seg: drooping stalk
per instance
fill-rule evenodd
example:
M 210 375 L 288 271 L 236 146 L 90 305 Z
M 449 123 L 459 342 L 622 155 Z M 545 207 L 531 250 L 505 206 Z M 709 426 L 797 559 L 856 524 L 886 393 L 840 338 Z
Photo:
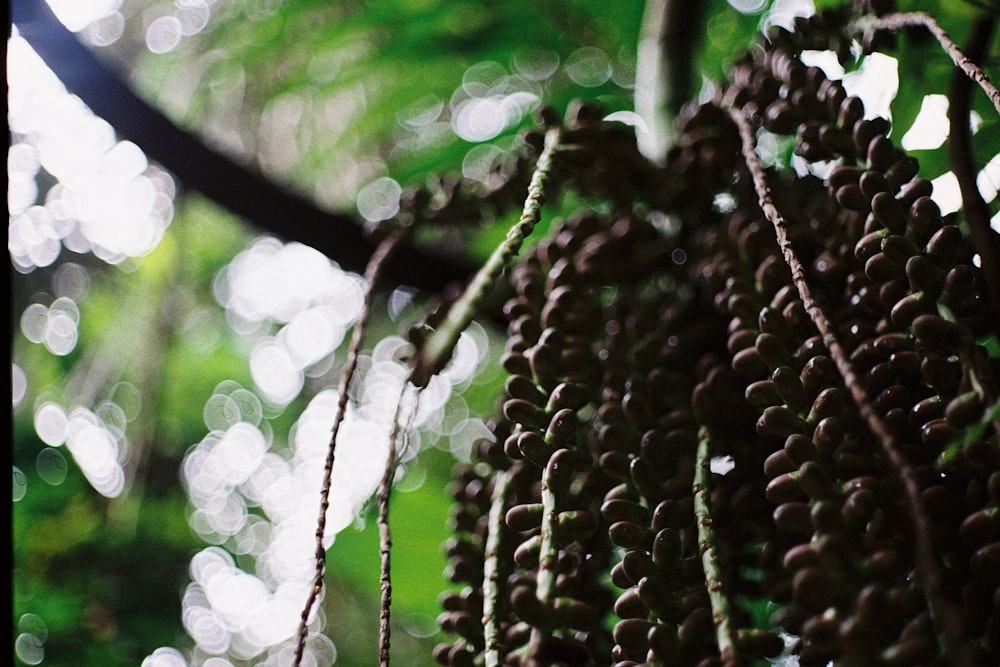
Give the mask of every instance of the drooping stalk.
M 320 506 L 316 530 L 315 573 L 311 590 L 301 614 L 293 667 L 301 665 L 308 632 L 308 619 L 323 587 L 325 571 L 326 555 L 324 540 L 332 477 L 338 435 L 346 414 L 348 399 L 348 388 L 357 368 L 360 350 L 371 314 L 375 286 L 392 254 L 409 233 L 409 228 L 402 227 L 396 229 L 379 244 L 369 261 L 365 271 L 364 279 L 366 287 L 361 312 L 353 330 L 346 361 L 343 367 L 338 389 L 338 401 L 333 423 L 324 470 L 321 492 Z
M 557 500 L 555 491 L 554 466 L 551 460 L 545 468 L 541 478 L 540 491 L 542 510 L 539 539 L 539 560 L 536 578 L 536 597 L 543 608 L 548 609 L 554 597 L 557 574 L 556 567 L 558 560 L 558 519 Z M 537 654 L 547 631 L 537 626 L 533 626 L 527 650 L 529 657 Z
M 1000 113 L 1000 91 L 990 80 L 987 74 L 971 59 L 963 51 L 950 37 L 933 17 L 923 12 L 912 12 L 910 13 L 896 13 L 877 18 L 867 17 L 858 20 L 852 26 L 854 32 L 865 32 L 882 29 L 897 31 L 910 27 L 922 27 L 928 30 L 937 40 L 943 49 L 952 60 L 969 78 L 980 86 Z
M 404 383 L 397 402 L 389 437 L 389 446 L 382 478 L 378 487 L 377 498 L 379 537 L 381 602 L 380 610 L 379 653 L 380 667 L 388 667 L 390 663 L 391 615 L 392 588 L 391 581 L 391 551 L 392 543 L 389 519 L 389 505 L 394 479 L 398 465 L 397 453 L 399 449 L 396 444 L 401 435 L 405 438 L 412 428 L 417 411 L 419 396 L 419 389 L 415 395 L 414 406 L 408 418 L 406 427 L 401 430 L 401 417 L 404 396 L 409 385 Z
M 499 562 L 503 528 L 503 522 L 507 505 L 511 474 L 507 471 L 498 471 L 494 478 L 494 486 L 488 518 L 487 536 L 484 548 L 483 589 L 483 619 L 485 646 L 484 658 L 486 667 L 499 667 L 502 663 L 499 625 L 498 606 L 500 591 L 501 575 Z
M 726 667 L 735 667 L 738 663 L 734 639 L 730 622 L 732 615 L 728 599 L 724 590 L 715 534 L 709 501 L 710 451 L 711 436 L 707 427 L 702 426 L 699 431 L 693 486 L 694 509 L 698 534 L 698 544 L 716 631 L 716 638 L 722 663 Z
M 778 244 L 804 308 L 818 331 L 860 414 L 879 443 L 891 466 L 903 483 L 916 546 L 918 567 L 931 617 L 941 634 L 945 656 L 954 656 L 957 665 L 971 665 L 968 643 L 963 641 L 962 620 L 951 608 L 942 591 L 942 573 L 936 558 L 932 541 L 930 521 L 923 506 L 920 486 L 912 468 L 901 451 L 901 444 L 894 432 L 874 408 L 874 402 L 854 370 L 850 358 L 837 338 L 833 326 L 813 297 L 807 282 L 804 266 L 793 249 L 788 233 L 788 223 L 774 204 L 764 168 L 757 153 L 753 127 L 740 109 L 730 109 L 729 114 L 738 127 L 744 156 L 758 196 L 758 203 L 766 218 L 773 226 Z
M 542 515 L 540 531 L 540 547 L 537 580 L 536 596 L 543 606 L 548 606 L 554 594 L 556 578 L 556 567 L 558 556 L 558 522 L 557 501 L 552 473 L 552 467 L 551 462 L 545 469 L 541 481 L 541 493 Z
M 522 214 L 516 224 L 511 227 L 503 243 L 497 247 L 473 278 L 461 296 L 452 306 L 441 324 L 428 339 L 425 345 L 417 354 L 409 381 L 418 386 L 425 386 L 432 376 L 441 371 L 450 359 L 459 337 L 473 319 L 495 280 L 520 249 L 525 239 L 529 236 L 540 219 L 542 205 L 546 199 L 546 187 L 551 175 L 553 158 L 560 145 L 561 128 L 552 128 L 547 131 L 543 147 L 530 182 Z

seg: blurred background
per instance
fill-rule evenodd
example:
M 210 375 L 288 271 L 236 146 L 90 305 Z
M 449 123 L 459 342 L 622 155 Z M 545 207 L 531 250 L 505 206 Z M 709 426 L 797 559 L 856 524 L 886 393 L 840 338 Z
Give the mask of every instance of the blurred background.
M 17 663 L 162 667 L 290 664 L 299 614 L 312 576 L 320 482 L 347 339 L 361 309 L 363 247 L 349 242 L 362 224 L 396 216 L 403 190 L 446 172 L 494 186 L 505 160 L 543 103 L 562 112 L 573 98 L 598 100 L 613 118 L 646 130 L 635 110 L 637 54 L 644 4 L 542 0 L 495 3 L 434 0 L 15 0 L 7 48 L 9 146 L 8 174 L 13 436 L 14 655 Z M 379 292 L 369 339 L 340 439 L 327 530 L 327 584 L 304 665 L 373 665 L 377 655 L 378 552 L 371 497 L 382 471 L 389 425 L 405 373 L 406 329 L 423 315 L 428 295 L 421 287 L 455 277 L 486 257 L 512 220 L 500 218 L 442 238 L 422 238 L 426 253 Z M 501 333 L 484 321 L 463 334 L 454 363 L 423 392 L 393 501 L 394 657 L 401 665 L 433 665 L 438 594 L 447 584 L 441 545 L 448 537 L 449 471 L 482 436 L 504 379 L 496 361 L 503 347 Z M 933 44 L 914 39 L 902 44 L 913 61 L 874 55 L 844 73 L 830 53 L 810 56 L 867 97 L 868 115 L 887 115 L 935 183 L 942 209 L 955 211 L 941 130 L 951 65 Z M 703 3 L 687 61 L 693 95 L 709 96 L 728 64 L 762 28 L 816 11 L 811 0 L 711 0 Z M 101 117 L 56 74 L 61 65 L 74 87 L 89 77 L 114 79 L 151 108 L 127 121 Z M 973 98 L 983 193 L 995 201 L 1000 131 L 987 99 Z M 57 32 L 41 23 L 49 11 L 97 60 L 97 68 L 54 50 L 38 55 Z M 960 41 L 971 4 L 922 2 Z M 287 216 L 257 219 L 240 201 L 294 202 Z M 772 163 L 795 167 L 790 144 L 764 140 Z M 186 151 L 192 155 L 170 170 L 150 155 Z M 97 97 L 107 116 L 121 115 L 124 100 Z M 149 133 L 167 119 L 178 135 Z M 246 180 L 224 180 L 225 169 Z

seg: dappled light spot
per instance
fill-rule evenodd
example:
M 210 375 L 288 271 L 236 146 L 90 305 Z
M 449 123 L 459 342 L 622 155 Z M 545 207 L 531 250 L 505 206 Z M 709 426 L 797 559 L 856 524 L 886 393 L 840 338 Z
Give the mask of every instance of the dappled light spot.
M 502 82 L 507 75 L 506 68 L 494 61 L 482 61 L 467 68 L 463 75 L 462 86 L 466 93 L 471 97 L 485 97 L 493 93 L 495 87 Z
M 270 237 L 262 237 L 236 256 L 216 277 L 213 288 L 217 302 L 250 323 L 268 321 L 284 323 L 290 322 L 296 314 L 313 305 L 323 304 L 331 306 L 333 316 L 339 323 L 345 324 L 354 320 L 360 312 L 362 297 L 357 278 L 351 278 L 315 249 L 299 243 L 284 244 Z
M 14 647 L 16 656 L 23 662 L 30 665 L 40 664 L 44 659 L 44 646 L 49 634 L 48 626 L 38 614 L 28 613 L 23 615 L 18 619 L 17 628 L 18 635 Z
M 746 14 L 753 14 L 761 12 L 766 4 L 766 0 L 728 0 L 729 4 L 735 9 L 741 13 Z
M 795 17 L 807 17 L 813 15 L 816 11 L 812 0 L 775 0 L 762 22 L 761 28 L 765 31 L 772 26 L 779 26 L 793 31 Z
M 711 458 L 710 463 L 710 469 L 712 473 L 723 476 L 735 468 L 735 462 L 732 456 L 727 455 L 725 456 L 719 456 Z
M 437 95 L 429 94 L 419 99 L 395 114 L 397 121 L 401 126 L 413 129 L 425 127 L 438 120 L 444 108 L 444 102 Z
M 181 25 L 181 33 L 185 36 L 191 36 L 197 34 L 203 30 L 207 25 L 211 15 L 210 4 L 207 0 L 175 0 L 176 15 Z M 212 0 L 213 3 L 217 0 Z
M 526 77 L 518 75 L 509 75 L 504 67 L 495 61 L 483 61 L 468 68 L 463 77 L 463 85 L 453 93 L 449 106 L 451 113 L 450 122 L 452 129 L 457 136 L 466 141 L 473 142 L 489 141 L 509 127 L 518 123 L 525 115 L 539 106 L 541 91 L 538 84 Z
M 195 640 L 202 649 L 209 653 L 223 653 L 229 648 L 230 636 L 219 616 L 206 607 L 192 607 L 182 610 L 182 623 L 191 638 Z
M 36 407 L 34 415 L 34 425 L 36 433 L 43 442 L 51 446 L 61 446 L 65 441 L 67 436 L 69 420 L 67 414 L 63 408 L 54 402 L 43 402 Z
M 830 80 L 842 80 L 846 72 L 841 64 L 835 51 L 829 50 L 803 50 L 799 58 L 804 65 L 819 67 Z
M 637 133 L 643 133 L 648 132 L 648 127 L 645 120 L 638 114 L 632 111 L 618 111 L 608 115 L 603 119 L 608 122 L 619 122 L 629 126 L 634 127 Z
M 234 399 L 227 394 L 215 393 L 206 402 L 203 409 L 203 416 L 206 427 L 211 431 L 223 431 L 239 421 L 239 407 Z
M 183 656 L 177 649 L 166 647 L 162 647 L 155 650 L 143 660 L 140 667 L 188 667 L 188 663 Z
M 68 298 L 74 301 L 79 301 L 86 293 L 90 284 L 90 275 L 87 269 L 74 262 L 62 262 L 56 270 L 53 279 L 53 285 L 58 296 Z
M 504 180 L 504 175 L 499 170 L 506 152 L 494 145 L 478 145 L 469 150 L 462 162 L 462 173 L 465 178 L 479 181 L 490 188 L 498 187 Z
M 880 53 L 873 53 L 863 58 L 859 69 L 844 75 L 843 84 L 847 94 L 859 97 L 864 104 L 864 118 L 882 117 L 891 119 L 890 106 L 899 88 L 898 63 L 896 58 Z
M 96 0 L 89 2 L 82 2 L 78 0 L 46 0 L 52 11 L 65 27 L 74 32 L 78 32 L 86 28 L 89 24 L 102 18 L 114 12 L 121 7 L 122 0 Z
M 77 407 L 70 414 L 67 429 L 66 445 L 86 478 L 93 488 L 106 497 L 117 497 L 124 490 L 125 476 L 119 460 L 120 450 L 119 441 L 125 442 L 124 434 L 114 435 L 97 415 L 85 408 Z
M 144 256 L 155 248 L 173 217 L 174 186 L 171 177 L 157 167 L 150 165 L 144 153 L 129 141 L 118 141 L 110 124 L 95 116 L 77 97 L 70 95 L 23 38 L 15 37 L 8 42 L 9 124 L 12 133 L 10 166 L 13 172 L 8 245 L 15 268 L 25 273 L 57 261 L 62 247 L 81 253 L 92 253 L 107 263 L 118 264 L 128 258 Z M 40 168 L 58 181 L 44 193 L 44 202 L 39 201 Z M 87 3 L 61 3 L 64 9 Z M 90 15 L 85 24 L 100 16 Z M 111 11 L 107 6 L 97 14 Z
M 95 20 L 78 33 L 80 38 L 86 44 L 97 47 L 106 47 L 115 43 L 124 33 L 126 23 L 123 13 L 116 11 Z
M 165 54 L 176 48 L 180 43 L 183 33 L 183 23 L 175 16 L 162 16 L 152 21 L 146 29 L 146 46 L 153 54 Z
M 46 447 L 38 455 L 36 459 L 36 470 L 40 479 L 50 485 L 57 486 L 63 483 L 67 477 L 68 469 L 68 464 L 64 456 L 59 450 L 50 447 Z
M 519 48 L 514 51 L 511 57 L 511 65 L 513 70 L 521 76 L 531 81 L 543 81 L 551 77 L 557 71 L 560 60 L 559 56 L 556 52 L 548 50 L 525 48 Z
M 182 464 L 182 479 L 193 507 L 188 522 L 204 541 L 215 546 L 202 552 L 192 563 L 192 584 L 185 596 L 184 609 L 202 609 L 190 614 L 189 631 L 206 653 L 224 646 L 227 657 L 281 665 L 291 660 L 299 615 L 315 572 L 316 523 L 325 464 L 339 398 L 333 388 L 318 391 L 290 429 L 286 443 L 272 441 L 266 433 L 268 410 L 279 410 L 300 394 L 306 373 L 321 366 L 334 370 L 333 358 L 361 311 L 363 282 L 357 275 L 345 273 L 309 247 L 262 237 L 216 275 L 215 297 L 256 340 L 249 367 L 256 387 L 252 393 L 231 380 L 219 384 L 203 408 L 208 435 L 188 451 Z M 357 374 L 349 389 L 345 418 L 339 430 L 323 544 L 331 547 L 338 532 L 356 523 L 383 475 L 390 431 L 398 401 L 403 400 L 402 414 L 417 430 L 400 437 L 398 479 L 405 490 L 421 487 L 427 475 L 412 461 L 420 449 L 436 442 L 451 443 L 466 455 L 488 429 L 480 419 L 470 419 L 468 405 L 453 389 L 467 385 L 489 365 L 490 338 L 481 326 L 474 325 L 460 337 L 452 362 L 422 393 L 416 406 L 413 392 L 402 392 L 414 346 L 402 336 L 387 336 L 359 358 Z M 311 621 L 305 664 L 330 665 L 337 655 L 334 646 L 320 634 L 326 621 L 318 609 Z M 397 316 L 407 308 L 414 295 L 400 292 L 396 301 Z M 259 608 L 250 617 L 236 613 L 254 603 Z M 221 577 L 209 589 L 209 576 Z M 230 554 L 241 555 L 239 568 Z
M 304 385 L 304 376 L 301 370 L 293 360 L 286 347 L 274 338 L 269 338 L 257 345 L 251 354 L 250 363 L 250 371 L 256 385 L 267 400 L 278 405 L 286 405 L 298 395 Z
M 949 171 L 932 180 L 933 190 L 931 198 L 938 206 L 942 215 L 948 215 L 961 209 L 962 202 L 961 191 L 957 178 L 953 172 Z
M 33 634 L 27 633 L 22 633 L 15 639 L 14 650 L 15 654 L 21 662 L 30 665 L 36 665 L 43 662 L 45 654 L 44 643 L 40 638 Z
M 27 478 L 23 471 L 16 466 L 13 466 L 12 487 L 12 499 L 14 503 L 23 499 L 27 492 Z
M 61 297 L 56 299 L 48 309 L 42 341 L 48 350 L 58 356 L 66 355 L 75 349 L 78 338 L 78 326 L 80 318 L 79 308 L 73 300 L 66 297 Z
M 357 196 L 356 202 L 359 214 L 368 221 L 374 222 L 389 219 L 398 213 L 402 191 L 401 187 L 397 181 L 388 177 L 382 177 L 373 181 L 361 189 Z
M 473 98 L 461 101 L 453 112 L 452 121 L 452 127 L 458 137 L 470 142 L 480 142 L 495 138 L 506 128 L 506 115 L 500 99 L 496 98 Z
M 325 304 L 311 307 L 297 313 L 292 319 L 278 334 L 277 338 L 288 351 L 297 368 L 305 369 L 318 362 L 338 347 L 344 339 L 346 328 L 333 308 Z
M 20 325 L 22 333 L 27 339 L 33 343 L 41 343 L 44 339 L 45 329 L 48 317 L 48 307 L 38 303 L 32 303 L 22 312 L 20 320 Z
M 574 83 L 586 87 L 596 87 L 606 83 L 612 76 L 612 66 L 606 51 L 596 47 L 582 47 L 569 55 L 564 66 L 565 72 Z
M 306 648 L 309 654 L 314 661 L 315 667 L 330 667 L 337 661 L 337 650 L 335 645 L 329 638 L 321 634 L 313 633 L 306 639 Z
M 1000 191 L 1000 154 L 996 154 L 982 169 L 977 176 L 977 186 L 984 199 L 987 203 L 994 201 Z

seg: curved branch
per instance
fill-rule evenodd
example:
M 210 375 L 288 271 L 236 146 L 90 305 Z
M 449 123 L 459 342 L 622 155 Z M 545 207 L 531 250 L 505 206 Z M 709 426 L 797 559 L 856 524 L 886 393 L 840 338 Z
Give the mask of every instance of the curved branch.
M 946 656 L 955 656 L 956 664 L 964 667 L 972 664 L 968 642 L 963 642 L 962 620 L 949 604 L 942 589 L 942 573 L 934 551 L 929 520 L 924 509 L 919 482 L 901 450 L 901 446 L 895 433 L 875 410 L 864 384 L 855 372 L 849 357 L 837 338 L 831 323 L 814 299 L 808 286 L 804 267 L 792 247 L 788 234 L 788 223 L 774 204 L 764 168 L 757 154 L 753 128 L 741 110 L 731 109 L 728 113 L 738 127 L 744 156 L 757 193 L 759 206 L 774 228 L 778 244 L 804 307 L 817 329 L 860 414 L 878 441 L 890 465 L 903 482 L 917 552 L 918 570 L 924 585 L 924 593 L 933 622 L 942 634 L 943 649 Z
M 173 173 L 185 187 L 199 192 L 263 230 L 288 240 L 296 240 L 319 250 L 347 270 L 362 272 L 368 257 L 374 252 L 375 244 L 365 237 L 360 221 L 348 214 L 321 210 L 305 197 L 282 188 L 258 172 L 249 169 L 207 147 L 199 137 L 181 129 L 157 110 L 136 95 L 117 73 L 111 70 L 58 21 L 44 0 L 14 0 L 11 4 L 11 22 L 69 91 L 80 97 L 96 115 L 108 121 L 120 135 L 138 144 L 148 156 Z M 445 257 L 433 256 L 411 247 L 400 248 L 395 261 L 384 273 L 393 282 L 431 291 L 439 291 L 453 281 L 466 278 L 471 272 L 471 266 Z
M 853 32 L 864 32 L 882 29 L 897 31 L 910 27 L 923 27 L 931 33 L 952 60 L 969 78 L 980 86 L 1000 113 L 1000 91 L 990 80 L 987 74 L 966 54 L 955 43 L 934 18 L 923 12 L 889 14 L 878 18 L 867 17 L 857 20 L 851 27 Z

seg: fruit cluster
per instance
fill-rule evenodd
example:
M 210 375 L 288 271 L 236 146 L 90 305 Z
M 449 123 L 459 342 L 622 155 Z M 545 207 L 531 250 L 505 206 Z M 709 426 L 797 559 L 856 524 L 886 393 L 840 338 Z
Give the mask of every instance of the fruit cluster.
M 573 112 L 556 164 L 556 182 L 605 202 L 561 221 L 504 275 L 509 334 L 502 366 L 509 373 L 493 440 L 479 442 L 473 463 L 459 467 L 452 492 L 456 502 L 448 578 L 460 587 L 442 596 L 441 628 L 457 637 L 434 652 L 442 665 L 731 665 L 790 652 L 807 665 L 987 665 L 1000 663 L 1000 429 L 996 414 L 998 363 L 979 342 L 995 338 L 996 315 L 981 274 L 972 244 L 956 216 L 942 216 L 915 162 L 889 140 L 887 120 L 866 117 L 862 102 L 799 57 L 803 49 L 830 48 L 846 56 L 843 12 L 827 12 L 799 21 L 794 32 L 778 29 L 733 68 L 729 82 L 709 103 L 687 108 L 679 120 L 680 138 L 661 168 L 640 157 L 632 135 L 587 105 Z M 768 135 L 792 135 L 802 170 L 765 168 L 746 154 L 747 127 L 753 140 Z M 541 133 L 525 136 L 526 154 L 541 150 Z

